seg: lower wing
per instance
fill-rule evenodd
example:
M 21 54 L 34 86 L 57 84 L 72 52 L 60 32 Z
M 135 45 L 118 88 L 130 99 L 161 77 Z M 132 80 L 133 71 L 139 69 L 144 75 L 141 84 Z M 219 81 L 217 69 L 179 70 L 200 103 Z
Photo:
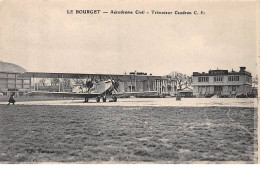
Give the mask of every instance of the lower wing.
M 156 91 L 145 91 L 143 92 L 129 92 L 115 93 L 114 95 L 117 97 L 128 97 L 132 96 L 139 97 L 150 97 L 157 96 L 158 94 L 158 92 Z
M 61 97 L 61 98 L 66 97 L 70 97 L 77 98 L 75 97 L 82 98 L 94 98 L 99 96 L 101 94 L 97 93 L 90 93 L 92 94 L 86 93 L 80 93 L 64 92 L 42 92 L 36 91 L 38 92 L 33 92 L 27 93 L 27 96 L 37 96 L 52 97 Z

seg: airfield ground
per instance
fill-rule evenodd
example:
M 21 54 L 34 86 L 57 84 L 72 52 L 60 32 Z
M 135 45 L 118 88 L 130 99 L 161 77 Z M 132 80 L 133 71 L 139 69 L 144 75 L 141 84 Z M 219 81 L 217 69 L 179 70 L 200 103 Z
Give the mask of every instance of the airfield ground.
M 104 103 L 85 105 L 72 103 L 70 106 L 63 103 L 67 101 L 60 101 L 60 105 L 51 104 L 48 102 L 35 103 L 17 102 L 17 105 L 12 105 L 0 104 L 0 162 L 4 163 L 49 162 L 72 162 L 95 163 L 135 163 L 139 162 L 152 163 L 173 163 L 216 162 L 239 162 L 253 163 L 257 160 L 257 137 L 256 133 L 257 125 L 257 111 L 249 99 L 243 99 L 246 104 L 237 106 L 227 106 L 222 103 L 219 107 L 213 105 L 209 107 L 198 106 L 194 107 L 180 106 L 163 106 L 159 105 L 151 106 L 146 106 L 148 102 L 144 102 L 143 106 L 136 106 L 138 101 L 132 102 L 131 106 L 123 103 L 120 107 L 120 102 L 125 103 L 140 99 L 120 99 L 119 105 L 108 105 L 116 103 Z M 158 103 L 157 99 L 146 99 L 145 101 L 154 101 Z M 162 99 L 166 101 L 171 99 Z M 180 102 L 185 102 L 185 99 Z

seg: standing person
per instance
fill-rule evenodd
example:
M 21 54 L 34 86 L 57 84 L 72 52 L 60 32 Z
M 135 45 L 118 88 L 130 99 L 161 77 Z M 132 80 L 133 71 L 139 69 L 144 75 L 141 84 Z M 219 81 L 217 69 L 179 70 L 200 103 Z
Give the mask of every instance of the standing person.
M 14 93 L 12 93 L 8 101 L 9 102 L 8 105 L 10 105 L 10 103 L 13 103 L 13 106 L 15 102 L 14 97 Z

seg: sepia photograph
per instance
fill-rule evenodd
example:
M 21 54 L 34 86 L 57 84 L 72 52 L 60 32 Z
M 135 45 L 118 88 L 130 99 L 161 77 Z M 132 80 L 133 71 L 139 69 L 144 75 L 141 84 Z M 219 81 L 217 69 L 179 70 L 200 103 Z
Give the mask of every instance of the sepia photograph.
M 0 0 L 0 164 L 49 164 L 53 163 L 70 164 L 259 164 L 258 135 L 258 74 L 260 50 L 259 31 L 260 1 L 221 1 L 125 0 L 76 0 Z

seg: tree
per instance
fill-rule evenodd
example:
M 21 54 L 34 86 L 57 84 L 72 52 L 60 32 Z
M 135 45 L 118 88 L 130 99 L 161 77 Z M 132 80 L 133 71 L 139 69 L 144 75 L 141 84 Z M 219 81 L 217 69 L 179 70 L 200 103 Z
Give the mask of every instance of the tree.
M 186 84 L 185 82 L 186 88 L 187 88 L 192 86 L 192 76 L 187 76 L 186 79 Z
M 39 79 L 38 84 L 39 82 L 39 86 L 47 86 L 47 79 L 46 78 L 43 78 Z
M 64 83 L 62 84 L 66 87 L 71 86 L 72 82 L 71 83 L 71 79 L 67 78 L 62 79 L 64 80 L 57 78 L 52 78 L 51 81 L 51 85 L 54 86 L 59 86 L 61 82 L 62 83 Z
M 71 79 L 67 78 L 64 78 L 63 81 L 63 85 L 66 87 L 70 87 L 72 83 L 71 84 Z
M 182 86 L 187 82 L 185 82 L 186 78 L 186 75 L 181 73 L 176 72 L 178 73 L 175 74 L 175 78 L 177 82 L 177 86 L 178 86 L 180 90 L 182 90 Z
M 58 86 L 60 82 L 59 78 L 52 78 L 51 81 L 51 86 Z
M 190 76 L 188 76 L 185 74 L 174 71 L 172 72 L 168 75 L 167 76 L 168 78 L 169 76 L 172 82 L 173 80 L 174 84 L 174 90 L 176 91 L 177 89 L 182 90 L 184 85 L 186 86 L 184 87 L 190 87 L 192 82 L 192 77 Z
M 84 80 L 82 79 L 72 79 L 72 82 L 71 83 L 75 84 L 77 86 L 81 86 L 85 84 L 86 80 L 84 83 Z

